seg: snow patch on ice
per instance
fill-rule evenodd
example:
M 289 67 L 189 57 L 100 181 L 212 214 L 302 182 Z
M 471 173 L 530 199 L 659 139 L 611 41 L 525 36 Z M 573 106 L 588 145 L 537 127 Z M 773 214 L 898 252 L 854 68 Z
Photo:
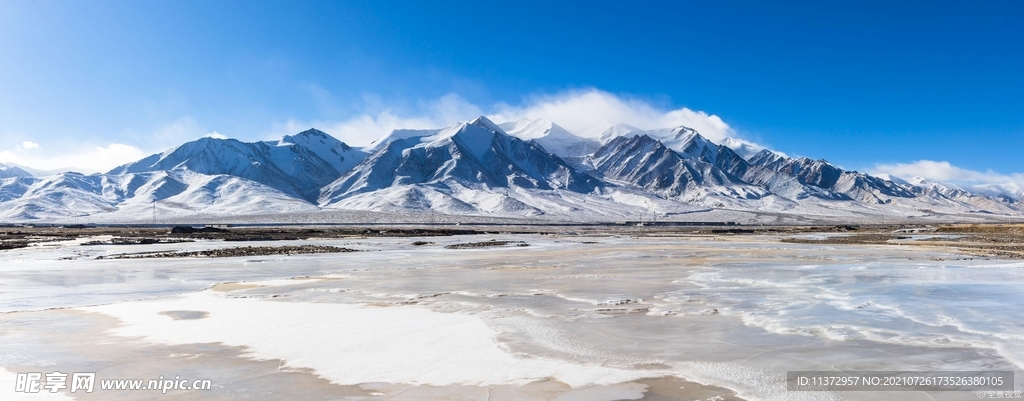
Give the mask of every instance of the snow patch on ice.
M 476 316 L 457 313 L 440 313 L 416 306 L 376 307 L 342 304 L 304 303 L 232 298 L 207 291 L 169 299 L 132 302 L 84 308 L 88 311 L 101 313 L 121 319 L 123 325 L 112 330 L 115 335 L 142 338 L 151 342 L 167 344 L 216 343 L 248 347 L 250 357 L 261 360 L 282 359 L 293 367 L 308 368 L 335 383 L 345 385 L 379 382 L 442 386 L 449 385 L 519 385 L 552 377 L 574 388 L 622 383 L 646 378 L 667 376 L 669 372 L 652 370 L 636 371 L 592 365 L 583 365 L 507 353 L 495 341 L 497 333 Z M 158 312 L 168 310 L 196 310 L 209 312 L 208 318 L 199 320 L 175 320 Z

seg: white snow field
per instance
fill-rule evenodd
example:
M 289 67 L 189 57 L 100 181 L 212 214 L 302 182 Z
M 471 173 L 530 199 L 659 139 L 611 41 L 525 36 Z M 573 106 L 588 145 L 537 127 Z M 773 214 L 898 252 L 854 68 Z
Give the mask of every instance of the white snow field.
M 199 250 L 240 246 L 222 241 L 143 245 L 82 245 L 83 240 L 57 242 L 0 252 L 0 399 L 46 399 L 12 391 L 13 375 L 24 372 L 97 372 L 97 379 L 149 379 L 161 376 L 213 380 L 213 389 L 205 392 L 97 391 L 91 394 L 58 392 L 60 399 L 268 399 L 535 400 L 704 399 L 789 400 L 965 400 L 976 396 L 965 392 L 787 392 L 784 375 L 790 370 L 869 371 L 1012 370 L 1020 379 L 1024 366 L 1024 261 L 982 259 L 918 246 L 812 245 L 781 243 L 776 236 L 701 235 L 664 237 L 496 234 L 440 237 L 319 239 L 244 243 L 248 246 L 333 245 L 360 250 L 352 253 L 218 258 L 96 259 L 113 254 Z M 447 245 L 493 240 L 519 242 L 474 249 L 447 249 Z

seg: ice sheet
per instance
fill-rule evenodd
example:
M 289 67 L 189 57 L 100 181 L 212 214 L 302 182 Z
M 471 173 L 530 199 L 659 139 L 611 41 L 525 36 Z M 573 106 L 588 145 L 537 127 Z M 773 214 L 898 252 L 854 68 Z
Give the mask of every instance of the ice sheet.
M 281 241 L 270 245 L 318 244 L 350 247 L 367 251 L 343 254 L 204 259 L 92 260 L 102 253 L 178 248 L 187 251 L 231 245 L 213 242 L 125 247 L 84 247 L 71 243 L 40 249 L 13 250 L 0 254 L 0 309 L 17 313 L 48 308 L 106 304 L 95 308 L 126 321 L 109 343 L 127 341 L 123 335 L 138 335 L 145 341 L 178 344 L 221 342 L 246 348 L 253 358 L 284 359 L 287 366 L 303 367 L 332 380 L 415 380 L 419 383 L 514 383 L 553 376 L 583 388 L 592 383 L 621 383 L 627 389 L 632 379 L 667 374 L 731 388 L 750 400 L 826 399 L 832 395 L 786 392 L 781 381 L 787 370 L 1014 370 L 1021 374 L 1024 327 L 1024 263 L 982 259 L 914 246 L 856 246 L 790 244 L 759 236 L 627 237 L 623 236 L 493 235 L 416 238 L 433 244 L 413 247 L 409 238 L 375 238 L 356 240 Z M 524 241 L 530 245 L 446 250 L 445 245 L 494 240 Z M 900 393 L 901 400 L 963 400 L 961 393 Z M 844 399 L 887 400 L 891 393 L 841 394 Z M 163 311 L 184 311 L 203 318 L 175 320 Z M 509 368 L 495 373 L 472 362 L 477 359 Z M 435 369 L 439 360 L 445 365 L 469 363 L 459 370 Z M 247 284 L 206 291 L 220 282 Z M 384 355 L 379 365 L 366 365 L 371 355 Z M 31 358 L 32 349 L 15 348 Z

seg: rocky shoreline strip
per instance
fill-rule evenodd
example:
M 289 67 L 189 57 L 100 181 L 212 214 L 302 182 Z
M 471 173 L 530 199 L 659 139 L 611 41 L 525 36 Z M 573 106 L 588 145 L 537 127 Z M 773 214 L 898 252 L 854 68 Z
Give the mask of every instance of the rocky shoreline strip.
M 357 250 L 348 248 L 330 246 L 310 245 L 302 245 L 298 246 L 250 246 L 218 249 L 183 252 L 168 252 L 121 254 L 97 257 L 97 259 L 127 259 L 205 257 L 211 258 L 228 257 L 266 256 L 279 255 L 312 254 L 357 252 Z

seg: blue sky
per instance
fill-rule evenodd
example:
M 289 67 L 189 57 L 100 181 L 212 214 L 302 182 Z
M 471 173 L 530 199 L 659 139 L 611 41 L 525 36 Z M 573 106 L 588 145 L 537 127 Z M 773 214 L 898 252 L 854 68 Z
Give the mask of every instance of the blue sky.
M 46 169 L 69 165 L 94 171 L 212 133 L 247 140 L 268 139 L 313 125 L 356 145 L 392 127 L 437 125 L 482 114 L 508 117 L 565 115 L 553 121 L 580 130 L 588 118 L 605 124 L 613 115 L 637 125 L 684 122 L 751 140 L 788 153 L 826 159 L 848 168 L 930 174 L 937 178 L 999 182 L 1021 180 L 1024 135 L 1024 2 L 881 2 L 674 2 L 380 1 L 323 2 L 193 1 L 7 1 L 0 3 L 0 160 Z M 664 116 L 683 109 L 696 112 L 676 119 Z

